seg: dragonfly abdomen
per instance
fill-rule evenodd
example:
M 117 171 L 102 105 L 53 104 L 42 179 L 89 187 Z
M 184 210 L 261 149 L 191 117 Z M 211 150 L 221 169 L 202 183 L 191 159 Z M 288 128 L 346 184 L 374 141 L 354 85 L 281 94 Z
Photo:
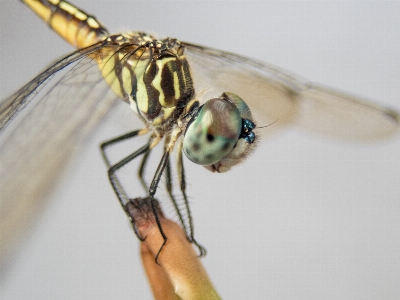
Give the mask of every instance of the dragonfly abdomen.
M 89 15 L 80 9 L 65 1 L 55 0 L 21 0 L 41 18 L 57 33 L 66 41 L 75 47 L 82 48 L 92 45 L 104 39 L 108 36 L 108 30 L 93 16 Z

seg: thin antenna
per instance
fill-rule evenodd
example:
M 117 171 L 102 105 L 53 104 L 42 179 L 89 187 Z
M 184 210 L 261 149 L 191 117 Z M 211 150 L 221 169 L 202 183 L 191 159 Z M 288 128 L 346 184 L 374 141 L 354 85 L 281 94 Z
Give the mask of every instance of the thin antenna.
M 267 127 L 272 125 L 279 121 L 279 119 L 277 119 L 277 120 L 267 125 L 260 127 L 257 126 L 256 128 L 259 129 Z

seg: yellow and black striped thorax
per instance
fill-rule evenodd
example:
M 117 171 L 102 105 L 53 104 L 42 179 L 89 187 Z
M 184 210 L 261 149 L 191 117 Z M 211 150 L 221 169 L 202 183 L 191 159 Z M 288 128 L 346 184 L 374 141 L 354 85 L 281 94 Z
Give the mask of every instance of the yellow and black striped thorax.
M 78 48 L 84 48 L 97 43 L 102 43 L 99 49 L 89 54 L 89 58 L 93 59 L 97 64 L 104 78 L 113 91 L 121 98 L 130 104 L 133 110 L 155 126 L 170 123 L 176 120 L 183 111 L 194 94 L 193 84 L 187 61 L 184 55 L 184 48 L 178 40 L 169 38 L 162 40 L 158 40 L 151 36 L 140 32 L 134 32 L 109 36 L 107 29 L 94 17 L 64 0 L 21 0 L 39 16 L 55 31 L 68 42 Z
M 178 40 L 169 38 L 162 40 L 158 40 L 149 35 L 139 32 L 110 36 L 105 42 L 105 46 L 97 60 L 103 76 L 115 93 L 130 104 L 132 108 L 146 120 L 156 125 L 162 124 L 166 121 L 175 121 L 195 93 L 188 63 L 184 55 L 184 48 Z

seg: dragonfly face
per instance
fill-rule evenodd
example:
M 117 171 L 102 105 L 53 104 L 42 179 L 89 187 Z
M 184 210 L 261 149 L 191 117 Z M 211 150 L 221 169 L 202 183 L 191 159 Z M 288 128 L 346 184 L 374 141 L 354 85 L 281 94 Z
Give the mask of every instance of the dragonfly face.
M 387 216 L 383 203 L 386 205 L 394 205 L 396 202 L 396 193 L 393 189 L 390 189 L 391 183 L 394 183 L 395 173 L 391 177 L 388 175 L 392 169 L 392 164 L 388 163 L 394 152 L 387 151 L 384 145 L 379 143 L 375 147 L 382 150 L 372 150 L 375 155 L 362 156 L 369 167 L 368 170 L 361 168 L 361 163 L 357 163 L 356 147 L 353 155 L 344 153 L 351 152 L 347 147 L 333 146 L 324 148 L 331 156 L 325 155 L 315 140 L 309 141 L 308 138 L 294 138 L 295 135 L 290 130 L 289 133 L 278 138 L 261 140 L 262 144 L 249 164 L 244 164 L 235 170 L 233 170 L 233 175 L 244 174 L 248 176 L 263 177 L 263 180 L 251 179 L 256 182 L 254 189 L 257 192 L 257 200 L 249 199 L 243 193 L 240 184 L 233 184 L 233 188 L 230 182 L 227 183 L 224 176 L 232 176 L 232 174 L 212 175 L 211 180 L 205 175 L 203 180 L 197 178 L 196 168 L 193 168 L 194 171 L 188 174 L 188 181 L 191 183 L 190 194 L 192 195 L 192 202 L 196 204 L 197 208 L 201 207 L 201 211 L 205 211 L 208 215 L 196 216 L 197 234 L 208 235 L 208 224 L 202 224 L 203 221 L 213 223 L 212 230 L 216 223 L 220 228 L 218 230 L 218 237 L 224 240 L 222 242 L 226 247 L 220 248 L 221 242 L 214 249 L 209 241 L 205 242 L 212 254 L 218 253 L 223 263 L 231 269 L 233 256 L 226 257 L 226 251 L 239 258 L 239 249 L 247 253 L 254 253 L 252 249 L 245 248 L 249 237 L 247 234 L 235 233 L 235 242 L 232 242 L 232 231 L 235 226 L 229 224 L 238 224 L 239 228 L 247 228 L 248 231 L 250 226 L 253 230 L 255 220 L 265 220 L 265 214 L 267 214 L 267 219 L 271 221 L 266 223 L 261 230 L 256 228 L 257 236 L 265 236 L 264 233 L 267 232 L 267 241 L 256 247 L 263 251 L 271 250 L 267 253 L 256 252 L 257 258 L 254 255 L 246 258 L 246 264 L 252 264 L 251 257 L 258 262 L 257 265 L 259 268 L 254 267 L 254 274 L 246 274 L 253 279 L 264 278 L 266 270 L 271 270 L 271 263 L 275 275 L 272 275 L 277 287 L 276 292 L 279 295 L 278 287 L 281 287 L 278 277 L 282 276 L 286 281 L 292 279 L 285 270 L 292 270 L 286 263 L 294 262 L 296 255 L 300 257 L 296 266 L 301 267 L 305 260 L 313 267 L 313 270 L 323 270 L 325 266 L 321 259 L 317 261 L 308 260 L 312 254 L 314 257 L 330 259 L 332 256 L 324 256 L 325 249 L 330 255 L 334 252 L 349 254 L 349 260 L 355 259 L 359 253 L 365 254 L 364 258 L 370 257 L 378 260 L 377 266 L 379 267 L 381 261 L 378 257 L 364 251 L 358 252 L 361 248 L 351 247 L 359 243 L 355 241 L 361 236 L 357 234 L 363 232 L 360 227 L 360 232 L 355 231 L 353 226 L 342 225 L 355 234 L 350 237 L 346 233 L 351 234 L 347 231 L 341 229 L 340 225 L 337 226 L 333 224 L 354 224 L 361 219 L 361 224 L 367 224 L 366 219 L 363 219 L 356 212 L 368 211 L 379 216 L 376 220 L 381 221 L 382 227 Z M 362 60 L 363 56 L 375 57 L 374 53 L 382 53 L 382 49 L 375 45 L 370 46 L 374 49 L 373 51 L 360 41 L 360 46 L 364 49 L 360 51 L 362 63 L 359 66 L 357 57 L 351 55 L 357 51 L 357 47 L 350 47 L 342 52 L 346 52 L 348 56 L 342 55 L 341 51 L 335 52 L 328 49 L 332 44 L 330 44 L 328 38 L 325 38 L 325 34 L 329 35 L 332 40 L 337 40 L 340 47 L 348 46 L 340 43 L 343 42 L 340 38 L 341 34 L 335 34 L 335 29 L 330 27 L 329 32 L 320 32 L 319 36 L 316 28 L 306 40 L 309 42 L 312 35 L 321 37 L 320 49 L 324 49 L 325 53 L 320 56 L 309 47 L 303 44 L 304 49 L 301 47 L 295 51 L 284 48 L 286 41 L 295 41 L 290 44 L 297 47 L 296 34 L 290 35 L 289 30 L 280 26 L 282 35 L 285 37 L 285 43 L 280 40 L 278 35 L 275 36 L 272 30 L 269 31 L 265 27 L 263 31 L 267 37 L 272 35 L 273 46 L 270 41 L 261 45 L 260 35 L 258 33 L 256 38 L 247 37 L 253 45 L 259 42 L 258 49 L 262 49 L 261 53 L 254 50 L 253 46 L 247 46 L 246 49 L 227 43 L 217 44 L 222 39 L 226 40 L 229 35 L 235 35 L 230 31 L 223 30 L 221 35 L 215 30 L 209 40 L 206 38 L 202 39 L 188 34 L 185 39 L 241 53 L 263 60 L 272 61 L 298 72 L 308 77 L 338 87 L 340 86 L 357 94 L 362 94 L 381 101 L 380 104 L 398 107 L 394 99 L 397 97 L 391 96 L 390 91 L 395 91 L 390 80 L 395 80 L 391 74 L 396 74 L 396 70 L 390 69 L 390 65 L 386 59 L 391 55 L 382 54 L 378 60 L 380 61 L 382 58 L 386 71 L 390 76 L 384 77 L 385 71 L 376 65 L 376 59 L 370 63 L 376 67 L 373 73 L 368 67 L 368 59 L 366 61 Z M 144 29 L 148 28 L 145 22 L 139 22 L 139 26 L 128 17 L 114 25 L 115 30 L 121 28 L 122 22 L 131 29 L 142 28 Z M 346 264 L 340 257 L 335 256 L 338 268 L 345 270 L 344 277 L 351 280 L 350 263 Z M 170 33 L 173 32 L 173 28 L 165 28 L 161 25 L 149 26 L 157 31 L 182 38 L 182 34 Z M 212 181 L 218 181 L 218 184 L 206 197 L 200 193 L 203 191 L 199 188 L 199 190 L 194 190 L 199 186 L 203 189 L 206 182 L 213 187 Z M 43 63 L 34 67 L 27 62 L 18 69 L 19 72 L 28 71 L 35 69 L 37 72 L 48 63 Z M 309 241 L 313 241 L 310 247 L 317 250 L 310 253 L 309 249 L 299 248 L 305 251 L 307 254 L 291 251 L 292 245 L 304 247 Z M 213 202 L 207 202 L 208 198 L 213 199 L 213 197 L 229 199 L 229 204 L 225 202 L 219 202 L 217 206 L 212 206 Z M 282 24 L 283 19 L 290 30 L 296 30 L 294 26 L 290 26 L 289 18 L 282 17 L 282 20 L 273 20 L 276 21 L 274 24 Z M 368 195 L 362 191 L 367 187 L 379 186 L 379 190 Z M 385 240 L 385 245 L 396 246 L 392 243 L 396 238 L 389 240 L 390 232 L 386 231 L 389 235 L 379 237 Z M 332 168 L 325 168 L 325 159 L 333 159 L 337 163 Z M 355 197 L 361 192 L 360 201 L 355 204 L 344 195 L 351 195 Z M 257 118 L 258 125 L 266 125 L 276 119 L 273 117 L 267 120 Z M 374 197 L 381 199 L 381 206 L 376 201 L 369 208 L 363 205 L 365 199 L 370 205 Z M 298 35 L 301 32 L 306 32 L 301 22 L 298 22 L 297 38 L 301 37 Z M 51 37 L 50 32 L 46 32 L 47 28 L 39 27 L 37 32 Z M 288 245 L 292 237 L 287 233 L 290 231 L 300 233 L 294 238 L 294 242 Z M 317 216 L 321 213 L 327 213 L 325 219 L 329 224 L 320 221 Z M 376 83 L 377 81 L 387 80 L 387 89 Z M 369 249 L 378 250 L 378 245 L 373 242 L 369 243 Z M 243 211 L 244 200 L 247 200 L 249 211 Z M 103 14 L 96 12 L 96 15 L 104 21 L 104 16 L 107 16 L 107 12 Z M 375 236 L 379 241 L 378 230 L 372 232 L 372 241 Z M 247 101 L 247 97 L 239 91 L 233 91 Z M 354 36 L 352 31 L 349 34 L 352 38 L 356 39 L 357 28 L 354 29 Z M 232 286 L 232 290 L 239 294 L 241 293 L 239 287 Z M 311 273 L 305 273 L 304 281 L 311 279 Z M 348 247 L 342 245 L 341 237 L 348 241 Z M 82 7 L 91 12 L 90 3 Z M 222 92 L 229 89 L 221 89 L 214 97 L 220 96 Z M 105 181 L 104 195 L 108 189 L 111 190 Z M 341 218 L 337 217 L 348 212 L 348 218 L 345 217 Z M 342 282 L 333 275 L 332 277 L 336 283 Z M 279 189 L 286 197 L 280 197 L 278 192 Z M 250 208 L 256 208 L 257 212 L 250 213 Z M 360 276 L 367 279 L 366 282 L 370 282 L 368 275 Z M 332 195 L 331 199 L 328 194 L 322 191 L 330 191 Z M 321 182 L 325 179 L 331 183 L 322 184 Z M 127 278 L 137 278 L 138 276 L 127 275 Z M 308 151 L 310 155 L 307 156 L 300 153 Z M 113 200 L 109 192 L 107 201 Z M 20 51 L 23 51 L 22 47 L 14 45 L 15 49 L 20 48 Z M 382 39 L 375 43 L 383 45 Z M 359 83 L 363 80 L 369 82 L 369 84 Z M 230 273 L 226 278 L 236 277 Z M 41 47 L 47 48 L 44 40 Z M 343 159 L 349 161 L 346 163 L 337 160 Z M 327 246 L 333 245 L 330 253 Z M 333 66 L 329 57 L 336 62 Z M 372 285 L 378 288 L 380 287 L 375 282 Z M 245 275 L 246 268 L 244 267 L 241 269 Z M 264 9 L 264 14 L 272 10 Z M 232 29 L 235 33 L 240 33 L 239 30 Z M 214 36 L 219 36 L 219 40 L 214 40 Z M 99 138 L 98 141 L 108 137 L 107 136 Z M 323 169 L 325 172 L 319 173 L 318 170 Z M 342 69 L 342 62 L 347 65 Z M 252 114 L 257 114 L 258 107 Z M 236 195 L 229 190 L 236 190 Z M 87 259 L 88 265 L 90 262 L 90 256 Z M 391 40 L 396 40 L 396 37 L 392 36 Z M 279 55 L 274 56 L 274 53 L 280 52 Z M 304 175 L 308 180 L 300 178 Z M 377 25 L 381 30 L 383 25 Z M 268 172 L 267 167 L 274 172 Z M 287 199 L 297 199 L 293 202 Z M 270 229 L 276 230 L 276 235 Z M 198 239 L 204 242 L 204 237 Z M 265 262 L 265 257 L 268 257 L 268 262 Z M 310 187 L 311 185 L 315 186 L 315 190 Z M 380 224 L 370 223 L 371 226 Z M 391 57 L 394 58 L 398 57 L 394 54 Z M 102 169 L 97 172 L 100 173 L 105 170 Z M 258 289 L 258 296 L 262 290 Z M 280 49 L 273 51 L 270 48 Z M 311 60 L 308 55 L 314 56 Z M 348 172 L 339 172 L 348 169 Z M 372 178 L 369 181 L 367 174 Z M 343 185 L 338 182 L 342 179 Z M 395 64 L 396 59 L 390 63 Z M 218 196 L 223 192 L 223 197 Z M 313 202 L 311 200 L 311 197 L 316 200 Z M 143 5 L 137 2 L 135 5 Z M 22 86 L 24 82 L 18 82 Z M 351 180 L 358 176 L 357 180 Z M 108 21 L 105 24 L 107 25 L 111 23 Z M 372 75 L 376 70 L 377 74 Z M 12 39 L 17 40 L 17 36 Z M 386 44 L 390 50 L 390 45 Z M 98 155 L 97 151 L 93 155 Z M 303 164 L 308 166 L 303 168 Z M 336 169 L 336 173 L 331 170 Z M 323 232 L 321 236 L 317 234 Z M 329 239 L 324 239 L 324 237 L 329 237 Z M 303 269 L 298 269 L 300 273 Z M 66 275 L 66 270 L 62 271 Z M 6 61 L 7 57 L 2 58 Z M 239 209 L 238 202 L 241 205 Z M 358 69 L 362 74 L 357 72 Z M 296 131 L 297 135 L 300 130 Z M 65 52 L 69 52 L 68 48 Z M 310 173 L 306 173 L 308 169 Z M 41 273 L 46 275 L 46 272 Z M 334 191 L 338 190 L 340 193 Z M 353 204 L 353 211 L 351 205 Z
M 190 120 L 185 133 L 183 143 L 183 150 L 185 154 L 192 162 L 205 166 L 212 171 L 223 172 L 229 171 L 230 167 L 242 161 L 251 150 L 254 145 L 255 135 L 252 130 L 255 128 L 250 110 L 244 101 L 236 95 L 231 93 L 224 93 L 221 97 L 212 99 L 206 102 Z

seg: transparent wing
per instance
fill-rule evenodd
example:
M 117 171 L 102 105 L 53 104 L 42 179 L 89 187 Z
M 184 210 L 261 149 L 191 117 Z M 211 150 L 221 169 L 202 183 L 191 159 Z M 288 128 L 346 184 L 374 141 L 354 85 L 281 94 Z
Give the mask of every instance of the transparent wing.
M 383 138 L 398 131 L 400 119 L 398 112 L 379 106 L 353 96 L 311 83 L 300 77 L 265 63 L 238 55 L 185 42 L 186 55 L 192 70 L 196 90 L 204 100 L 219 95 L 225 91 L 236 93 L 244 99 L 249 106 L 259 126 L 268 125 L 278 120 L 273 127 L 292 124 L 309 131 L 318 133 L 335 138 L 351 140 L 370 140 Z
M 71 157 L 74 151 L 115 103 L 122 102 L 112 91 L 99 72 L 101 67 L 94 58 L 102 51 L 118 51 L 116 46 L 101 44 L 97 44 L 88 48 L 77 51 L 59 61 L 40 74 L 14 94 L 1 103 L 0 110 L 0 123 L 2 127 L 0 134 L 0 188 L 1 192 L 0 207 L 0 242 L 2 246 L 2 255 L 6 253 L 6 246 L 12 247 L 13 243 L 20 237 L 25 226 L 30 226 L 30 217 L 40 210 L 45 195 L 55 183 L 57 176 Z

